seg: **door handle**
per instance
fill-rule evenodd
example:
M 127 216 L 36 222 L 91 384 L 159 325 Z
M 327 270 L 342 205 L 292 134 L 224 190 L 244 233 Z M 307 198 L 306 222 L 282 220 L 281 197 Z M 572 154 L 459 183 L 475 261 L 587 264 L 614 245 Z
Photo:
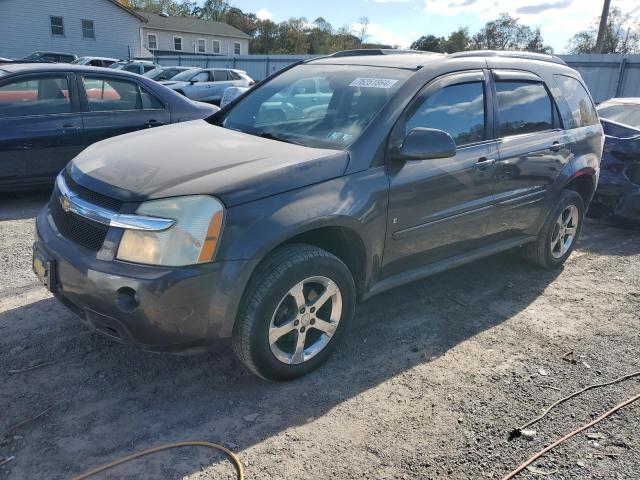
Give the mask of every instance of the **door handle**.
M 64 133 L 71 133 L 76 132 L 82 130 L 80 129 L 82 128 L 71 125 L 63 125 L 57 129 L 59 132 Z
M 478 161 L 474 164 L 474 168 L 484 169 L 495 164 L 496 162 L 495 158 L 482 157 L 478 159 Z
M 566 145 L 563 143 L 556 141 L 555 140 L 550 148 L 550 150 L 553 152 L 558 152 Z
M 148 128 L 164 125 L 164 123 L 160 121 L 153 119 L 146 121 L 144 125 Z

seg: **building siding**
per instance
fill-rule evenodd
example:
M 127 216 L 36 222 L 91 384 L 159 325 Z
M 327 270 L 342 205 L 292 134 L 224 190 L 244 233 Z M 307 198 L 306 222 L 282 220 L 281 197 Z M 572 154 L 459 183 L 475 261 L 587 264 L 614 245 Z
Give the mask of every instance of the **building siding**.
M 92 55 L 119 58 L 140 55 L 140 27 L 143 22 L 107 0 L 0 0 L 0 57 L 22 58 L 34 51 L 45 50 L 73 53 L 79 56 Z M 64 37 L 51 35 L 50 16 L 63 17 Z M 82 19 L 94 21 L 95 39 L 84 39 L 82 35 Z
M 249 40 L 223 36 L 199 34 L 185 32 L 161 30 L 148 27 L 143 27 L 143 39 L 144 51 L 143 55 L 147 56 L 154 53 L 149 51 L 148 38 L 148 34 L 155 34 L 157 39 L 157 46 L 156 50 L 164 52 L 174 52 L 174 36 L 178 36 L 182 37 L 182 52 L 176 51 L 177 54 L 181 53 L 188 54 L 198 53 L 196 49 L 196 43 L 198 39 L 205 39 L 205 54 L 214 55 L 213 44 L 214 39 L 220 41 L 221 48 L 220 55 L 234 55 L 234 42 L 240 43 L 241 47 L 240 55 L 244 55 L 248 54 L 249 46 Z

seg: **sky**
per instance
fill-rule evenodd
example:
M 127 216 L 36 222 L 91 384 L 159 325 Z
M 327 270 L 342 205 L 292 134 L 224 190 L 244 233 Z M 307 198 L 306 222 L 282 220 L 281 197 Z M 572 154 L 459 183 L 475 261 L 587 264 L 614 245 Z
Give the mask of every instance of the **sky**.
M 603 0 L 319 0 L 231 0 L 231 4 L 244 10 L 256 13 L 261 18 L 268 18 L 278 23 L 292 17 L 304 17 L 312 21 L 321 15 L 336 28 L 346 25 L 356 28 L 359 18 L 368 16 L 370 23 L 368 40 L 406 47 L 422 35 L 430 34 L 444 36 L 461 26 L 468 26 L 472 34 L 490 20 L 495 18 L 503 11 L 521 19 L 522 23 L 541 28 L 545 42 L 553 47 L 556 54 L 565 52 L 567 43 L 574 33 L 586 29 L 601 12 Z M 640 19 L 640 0 L 612 0 L 611 5 L 616 6 Z

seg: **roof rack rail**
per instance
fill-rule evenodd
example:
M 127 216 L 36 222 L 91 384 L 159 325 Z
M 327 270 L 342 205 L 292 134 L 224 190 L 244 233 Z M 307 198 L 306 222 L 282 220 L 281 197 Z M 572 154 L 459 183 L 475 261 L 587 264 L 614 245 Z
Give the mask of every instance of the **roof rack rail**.
M 328 56 L 333 57 L 340 57 L 363 56 L 391 55 L 392 54 L 434 54 L 434 52 L 429 52 L 417 50 L 403 49 L 395 49 L 373 48 L 369 48 L 365 49 L 357 49 L 338 51 Z
M 544 61 L 559 64 L 566 65 L 566 62 L 559 57 L 553 55 L 533 52 L 513 51 L 478 50 L 473 50 L 469 51 L 463 51 L 449 54 L 449 57 L 453 58 L 476 57 L 496 57 L 517 58 L 533 60 Z

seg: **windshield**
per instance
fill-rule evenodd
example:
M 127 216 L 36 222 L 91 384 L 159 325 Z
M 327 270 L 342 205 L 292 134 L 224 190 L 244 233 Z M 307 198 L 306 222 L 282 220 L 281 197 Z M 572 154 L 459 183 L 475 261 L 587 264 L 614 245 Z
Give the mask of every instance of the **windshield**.
M 84 64 L 87 60 L 88 62 L 89 57 L 81 57 L 71 62 L 71 64 Z
M 345 65 L 298 65 L 255 89 L 231 109 L 222 119 L 222 126 L 247 133 L 314 147 L 343 149 L 356 141 L 370 122 L 411 75 L 412 71 L 403 69 L 380 67 Z
M 633 128 L 640 129 L 640 104 L 632 104 L 608 103 L 606 102 L 597 107 L 600 117 L 633 127 Z
M 201 69 L 195 68 L 193 69 L 187 70 L 171 78 L 171 80 L 180 81 L 189 81 L 194 74 L 198 73 Z
M 43 55 L 39 52 L 34 52 L 26 57 L 25 56 L 25 60 L 39 60 L 42 56 Z
M 159 81 L 172 79 L 174 76 L 183 71 L 182 69 L 174 68 L 155 68 L 145 73 L 144 72 L 144 76 Z
M 128 64 L 125 62 L 116 62 L 112 64 L 107 68 L 118 69 L 122 69 Z

